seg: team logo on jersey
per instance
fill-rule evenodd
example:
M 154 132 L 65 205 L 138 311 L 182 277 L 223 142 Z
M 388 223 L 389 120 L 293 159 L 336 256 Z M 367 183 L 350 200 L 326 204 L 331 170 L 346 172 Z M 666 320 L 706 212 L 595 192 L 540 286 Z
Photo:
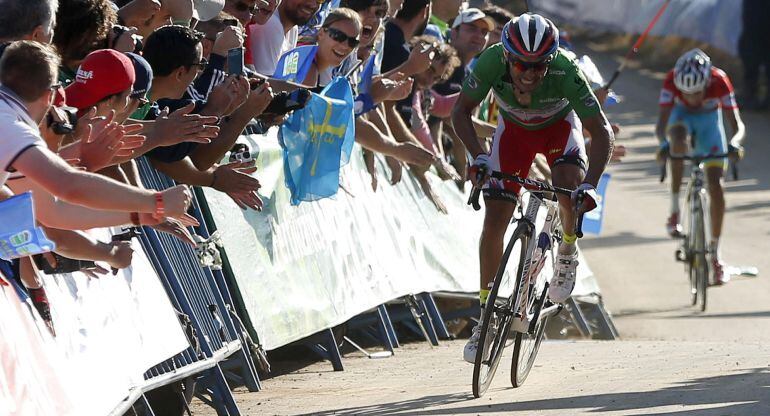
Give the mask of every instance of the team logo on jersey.
M 566 73 L 564 70 L 549 70 L 549 73 L 553 75 L 558 75 L 562 76 L 567 74 Z
M 474 89 L 474 90 L 478 88 L 478 83 L 474 76 L 472 76 L 468 78 L 468 84 L 469 88 Z

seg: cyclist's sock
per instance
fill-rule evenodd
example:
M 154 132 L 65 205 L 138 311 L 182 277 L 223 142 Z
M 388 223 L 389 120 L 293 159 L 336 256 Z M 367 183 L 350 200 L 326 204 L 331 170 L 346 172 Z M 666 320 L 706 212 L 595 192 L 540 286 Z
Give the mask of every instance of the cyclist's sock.
M 679 193 L 673 193 L 672 191 L 671 196 L 671 213 L 679 213 L 680 211 L 680 204 Z
M 558 254 L 563 255 L 573 255 L 577 252 L 577 247 L 576 243 L 577 237 L 576 235 L 569 235 L 565 234 L 560 245 L 558 249 Z
M 712 239 L 710 243 L 709 249 L 710 253 L 718 259 L 720 258 L 719 253 L 719 240 L 718 238 L 716 239 Z
M 484 306 L 487 300 L 490 291 L 487 289 L 481 289 L 479 292 L 479 297 L 480 303 L 482 307 Z

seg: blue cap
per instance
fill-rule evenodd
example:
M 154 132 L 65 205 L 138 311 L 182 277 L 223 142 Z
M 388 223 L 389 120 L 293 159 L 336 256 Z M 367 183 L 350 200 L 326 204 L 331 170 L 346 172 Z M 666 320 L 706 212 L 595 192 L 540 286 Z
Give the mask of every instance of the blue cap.
M 134 98 L 144 97 L 150 89 L 152 85 L 153 73 L 151 66 L 142 56 L 129 52 L 126 54 L 132 62 L 135 70 L 135 81 L 130 96 Z

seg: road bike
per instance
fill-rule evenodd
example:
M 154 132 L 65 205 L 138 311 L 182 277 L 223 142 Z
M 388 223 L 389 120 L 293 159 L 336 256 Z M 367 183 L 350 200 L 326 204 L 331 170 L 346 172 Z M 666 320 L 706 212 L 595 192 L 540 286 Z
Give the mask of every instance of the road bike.
M 706 235 L 707 214 L 705 209 L 708 205 L 707 193 L 704 187 L 704 173 L 702 165 L 705 161 L 726 158 L 728 153 L 710 154 L 704 156 L 668 154 L 666 157 L 673 160 L 682 160 L 691 161 L 691 176 L 687 187 L 685 217 L 683 221 L 685 228 L 680 247 L 676 250 L 676 260 L 684 262 L 690 283 L 691 301 L 693 306 L 700 304 L 700 310 L 705 312 L 707 304 L 707 291 L 711 269 L 707 258 L 708 250 Z M 661 172 L 661 183 L 666 179 L 666 165 L 665 160 Z
M 502 356 L 509 335 L 513 332 L 513 357 L 511 369 L 511 382 L 514 387 L 521 387 L 532 368 L 543 337 L 547 321 L 562 310 L 563 305 L 552 303 L 547 296 L 549 280 L 542 271 L 549 260 L 554 267 L 555 257 L 553 252 L 562 238 L 561 225 L 558 214 L 559 210 L 556 194 L 571 196 L 572 191 L 535 180 L 525 179 L 499 172 L 491 172 L 491 178 L 518 183 L 531 192 L 524 193 L 529 197 L 510 195 L 510 201 L 517 204 L 519 216 L 512 219 L 517 225 L 505 249 L 485 305 L 478 347 L 475 359 L 473 375 L 473 395 L 480 398 L 490 385 Z M 468 202 L 476 210 L 480 210 L 479 199 L 481 190 L 475 187 Z M 538 230 L 537 226 L 541 208 L 545 206 L 545 222 Z M 582 237 L 582 214 L 577 218 L 576 235 Z M 514 277 L 508 271 L 508 263 L 510 258 L 516 259 Z M 577 206 L 582 204 L 583 193 L 578 195 Z M 511 284 L 512 276 L 516 280 Z

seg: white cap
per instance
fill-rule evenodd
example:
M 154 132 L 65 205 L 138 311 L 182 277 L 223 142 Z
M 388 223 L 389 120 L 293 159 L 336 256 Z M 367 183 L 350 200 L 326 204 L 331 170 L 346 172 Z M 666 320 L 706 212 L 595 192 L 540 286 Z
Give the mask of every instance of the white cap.
M 494 31 L 496 27 L 496 23 L 494 19 L 485 15 L 480 9 L 476 8 L 469 8 L 462 11 L 455 19 L 451 28 L 455 28 L 459 26 L 464 23 L 472 23 L 481 20 L 486 23 L 489 31 Z
M 193 17 L 200 21 L 207 21 L 212 19 L 216 17 L 223 9 L 225 5 L 225 0 L 194 0 L 194 6 Z

